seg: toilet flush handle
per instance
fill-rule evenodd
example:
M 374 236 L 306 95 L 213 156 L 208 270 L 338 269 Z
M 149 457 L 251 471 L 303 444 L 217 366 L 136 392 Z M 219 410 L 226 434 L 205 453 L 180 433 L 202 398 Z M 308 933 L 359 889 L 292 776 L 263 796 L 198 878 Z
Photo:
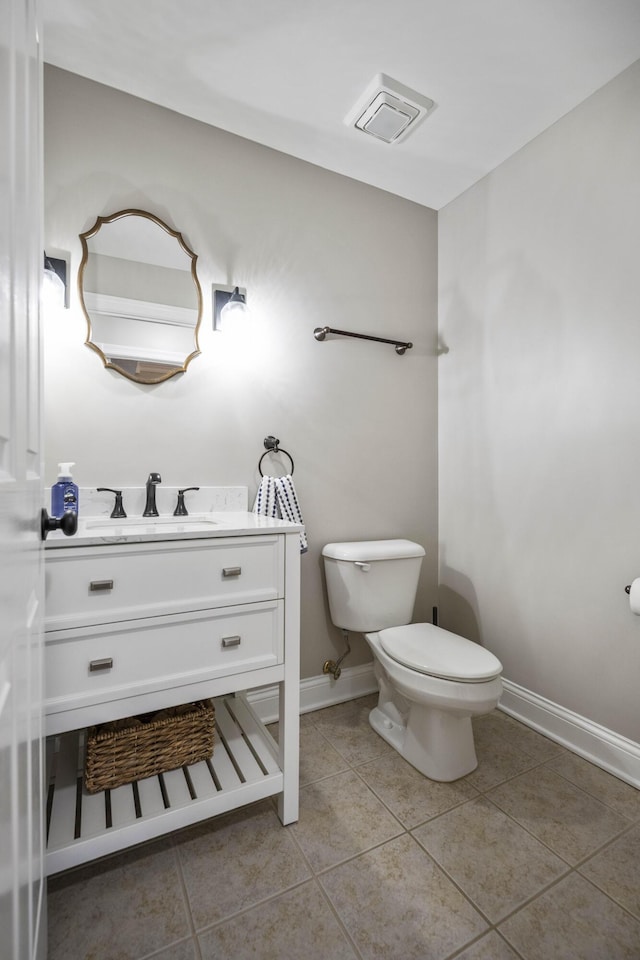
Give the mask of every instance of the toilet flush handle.
M 355 566 L 359 568 L 361 571 L 365 572 L 369 571 L 371 566 L 370 563 L 358 561 L 355 561 Z

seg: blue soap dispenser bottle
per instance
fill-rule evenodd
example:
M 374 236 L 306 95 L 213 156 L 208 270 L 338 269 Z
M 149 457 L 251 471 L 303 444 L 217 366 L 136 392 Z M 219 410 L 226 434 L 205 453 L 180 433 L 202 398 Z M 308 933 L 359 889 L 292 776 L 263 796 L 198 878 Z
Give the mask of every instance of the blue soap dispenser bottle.
M 65 512 L 70 511 L 77 515 L 79 502 L 78 487 L 73 481 L 71 473 L 71 468 L 75 465 L 73 462 L 67 463 L 59 463 L 59 469 L 58 480 L 51 488 L 51 513 L 53 517 L 61 518 Z

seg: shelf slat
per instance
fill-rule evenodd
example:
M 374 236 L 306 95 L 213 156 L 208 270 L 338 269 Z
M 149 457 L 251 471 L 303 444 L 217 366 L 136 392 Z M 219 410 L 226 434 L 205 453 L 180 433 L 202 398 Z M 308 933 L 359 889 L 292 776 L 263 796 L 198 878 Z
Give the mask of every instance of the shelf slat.
M 159 781 L 157 777 L 154 776 L 138 781 L 138 790 L 141 808 L 144 813 L 150 817 L 155 816 L 164 812 L 165 808 Z
M 131 783 L 110 790 L 112 829 L 117 829 L 135 822 L 136 818 L 136 814 L 133 789 Z
M 267 773 L 277 772 L 279 768 L 278 764 L 269 745 L 269 741 L 265 737 L 265 728 L 253 712 L 244 698 L 239 697 L 232 700 L 227 701 L 228 708 L 242 728 L 244 736 L 249 743 L 252 750 L 256 755 L 262 768 Z
M 182 767 L 162 774 L 168 801 L 170 808 L 180 807 L 189 804 L 192 800 Z
M 206 799 L 216 795 L 221 788 L 217 787 L 213 776 L 206 762 L 203 761 L 189 766 L 189 771 L 194 789 L 199 800 Z
M 53 847 L 70 845 L 74 842 L 77 786 L 78 756 L 78 735 L 74 737 L 63 737 L 57 738 L 53 760 L 54 793 L 48 832 L 47 845 Z

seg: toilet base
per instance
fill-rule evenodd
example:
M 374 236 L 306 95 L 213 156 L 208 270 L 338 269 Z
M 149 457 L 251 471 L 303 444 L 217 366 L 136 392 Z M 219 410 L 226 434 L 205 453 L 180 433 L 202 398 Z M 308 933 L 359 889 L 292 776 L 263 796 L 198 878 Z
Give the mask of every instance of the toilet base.
M 477 762 L 470 716 L 461 716 L 415 703 L 410 704 L 405 723 L 397 710 L 389 711 L 384 708 L 388 706 L 381 695 L 379 704 L 370 712 L 369 721 L 373 729 L 405 759 L 427 778 L 441 782 L 451 782 L 467 775 L 477 767 Z

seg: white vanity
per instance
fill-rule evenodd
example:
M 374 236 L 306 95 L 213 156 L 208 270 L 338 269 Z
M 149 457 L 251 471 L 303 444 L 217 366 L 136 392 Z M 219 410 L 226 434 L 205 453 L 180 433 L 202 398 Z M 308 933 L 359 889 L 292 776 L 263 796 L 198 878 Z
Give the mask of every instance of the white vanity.
M 46 542 L 45 703 L 49 789 L 47 800 L 47 873 L 51 874 L 260 799 L 278 794 L 278 812 L 283 825 L 298 819 L 298 799 L 300 527 L 245 512 L 219 512 L 185 519 L 109 521 L 106 517 L 81 520 L 77 536 L 51 535 Z M 88 726 L 214 697 L 217 733 L 212 759 L 92 795 L 83 789 L 84 743 Z M 245 691 L 275 684 L 279 685 L 279 743 L 275 742 L 253 710 Z

